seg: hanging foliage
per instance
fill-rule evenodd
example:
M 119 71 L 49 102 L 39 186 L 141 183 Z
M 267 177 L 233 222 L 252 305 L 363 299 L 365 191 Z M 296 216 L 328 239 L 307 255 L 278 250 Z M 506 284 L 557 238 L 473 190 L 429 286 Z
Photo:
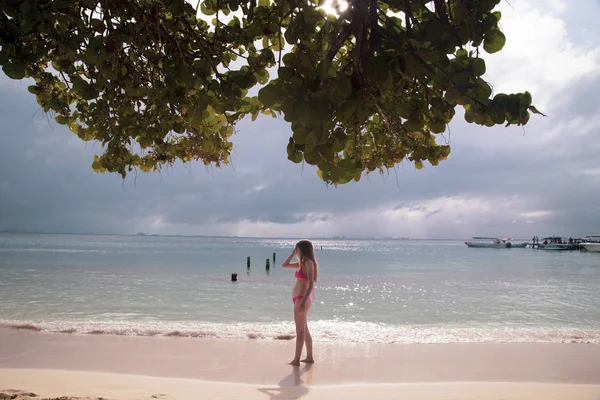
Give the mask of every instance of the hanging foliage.
M 425 160 L 435 166 L 450 155 L 450 147 L 436 139 L 455 115 L 456 105 L 464 107 L 466 121 L 486 126 L 527 124 L 531 112 L 537 113 L 529 93 L 492 95 L 492 86 L 482 78 L 487 68 L 480 54 L 500 52 L 506 40 L 499 28 L 500 12 L 493 10 L 500 0 L 354 0 L 344 11 L 328 15 L 320 3 L 304 0 L 205 0 L 195 6 L 182 0 L 0 0 L 0 64 L 4 73 L 12 79 L 32 78 L 35 83 L 28 88 L 45 112 L 53 112 L 57 123 L 65 125 L 83 141 L 97 140 L 103 145 L 104 153 L 94 158 L 92 166 L 97 172 L 119 172 L 123 177 L 134 168 L 147 172 L 177 161 L 202 160 L 207 166 L 227 164 L 236 123 L 247 115 L 282 115 L 292 128 L 287 151 L 289 160 L 318 166 L 318 175 L 328 183 L 340 184 L 359 179 L 363 173 L 390 168 L 408 158 L 420 170 Z

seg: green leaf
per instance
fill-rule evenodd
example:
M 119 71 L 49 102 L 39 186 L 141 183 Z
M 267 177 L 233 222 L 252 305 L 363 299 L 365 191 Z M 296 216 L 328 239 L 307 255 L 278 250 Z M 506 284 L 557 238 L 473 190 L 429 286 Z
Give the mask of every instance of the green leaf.
M 467 109 L 464 115 L 465 120 L 469 123 L 473 123 L 474 122 L 476 118 L 476 114 L 475 113 L 472 109 Z
M 298 41 L 298 37 L 293 30 L 294 29 L 288 28 L 285 30 L 284 37 L 288 44 L 295 45 Z M 285 60 L 284 58 L 284 62 L 286 62 Z
M 179 134 L 181 134 L 185 132 L 185 127 L 180 123 L 175 123 L 173 126 L 173 131 Z
M 484 60 L 480 58 L 475 58 L 470 60 L 470 65 L 476 76 L 481 76 L 485 74 L 486 70 L 486 65 Z
M 310 132 L 307 127 L 302 126 L 300 126 L 293 130 L 293 133 L 292 138 L 295 144 L 302 145 L 309 144 L 310 142 Z
M 458 58 L 463 57 L 467 57 L 468 55 L 468 54 L 467 50 L 461 48 L 456 51 L 456 57 Z
M 309 25 L 313 25 L 317 23 L 318 21 L 323 19 L 323 15 L 318 10 L 313 8 L 309 8 L 304 11 L 303 17 L 305 22 Z
M 86 128 L 81 128 L 80 126 L 80 128 L 77 133 L 76 133 L 79 138 L 84 141 L 90 141 L 94 139 L 93 133 L 88 129 Z
M 3 65 L 3 71 L 8 77 L 12 79 L 19 80 L 25 78 L 26 74 L 26 69 L 24 64 L 18 61 L 14 61 L 7 64 Z
M 451 152 L 451 147 L 448 145 L 442 145 L 438 147 L 440 147 L 441 155 L 444 157 L 449 157 L 449 156 Z
M 365 62 L 365 69 L 367 76 L 374 80 L 382 89 L 388 90 L 392 90 L 394 81 L 392 71 L 387 61 L 381 56 L 377 57 L 372 57 L 368 58 Z
M 92 168 L 96 173 L 105 172 L 106 170 L 106 168 L 104 168 L 98 159 L 95 159 L 93 163 L 92 164 Z
M 458 89 L 454 88 L 450 88 L 446 93 L 444 97 L 450 104 L 454 105 L 458 104 L 463 105 L 467 103 L 467 99 L 461 93 Z
M 273 84 L 269 84 L 261 89 L 258 94 L 258 99 L 267 107 L 271 107 L 280 102 L 281 98 L 281 93 L 277 86 Z
M 291 162 L 298 163 L 302 162 L 303 158 L 302 154 L 297 148 L 292 138 L 290 138 L 288 144 L 287 148 L 288 158 Z
M 37 96 L 38 100 L 43 102 L 46 101 L 50 100 L 52 98 L 52 94 L 46 91 L 41 91 Z
M 541 112 L 534 106 L 529 106 L 528 109 L 530 111 L 534 113 L 534 114 L 538 114 L 543 116 L 545 117 L 546 115 Z
M 488 99 L 491 95 L 492 93 L 492 89 L 487 82 L 480 78 L 478 78 L 477 81 L 477 85 L 475 89 L 475 97 L 479 100 L 483 102 Z
M 442 133 L 446 130 L 446 124 L 442 121 L 434 120 L 429 123 L 429 128 L 432 132 L 437 134 Z
M 284 43 L 283 38 L 282 40 L 281 36 L 278 36 L 271 38 L 270 43 L 271 41 L 271 48 L 275 51 L 279 51 L 283 49 Z
M 503 124 L 506 119 L 506 110 L 503 104 L 499 100 L 494 99 L 490 108 L 488 114 L 492 122 L 496 124 Z
M 194 127 L 201 127 L 204 122 L 204 116 L 202 112 L 202 110 L 194 110 L 191 114 L 189 119 L 189 123 Z
M 200 7 L 200 9 L 203 14 L 208 16 L 216 14 L 217 11 L 205 5 L 205 3 L 202 3 Z
M 69 118 L 65 116 L 61 115 L 59 115 L 55 117 L 56 122 L 62 125 L 67 125 L 69 122 Z
M 423 116 L 422 114 L 417 112 L 418 113 L 413 113 L 410 118 L 406 121 L 405 120 L 404 126 L 407 131 L 416 131 L 424 127 L 424 121 Z
M 346 100 L 352 93 L 352 83 L 347 75 L 343 73 L 339 73 L 331 83 L 326 93 L 327 98 L 334 103 L 340 103 Z
M 269 74 L 267 70 L 264 70 L 257 72 L 255 75 L 257 79 L 258 83 L 262 84 L 266 84 L 269 80 Z
M 530 105 L 531 107 L 532 99 L 531 94 L 528 92 L 526 92 L 522 94 L 520 103 L 521 107 L 527 109 Z
M 286 81 L 286 82 L 291 80 L 294 75 L 294 72 L 292 68 L 283 66 L 284 67 L 279 68 L 278 72 L 278 76 L 281 80 Z
M 483 46 L 485 51 L 490 54 L 495 53 L 501 50 L 504 46 L 506 41 L 506 37 L 501 31 L 497 30 L 492 30 L 485 35 Z
M 317 175 L 321 180 L 326 181 L 328 180 L 323 171 L 319 169 L 317 169 L 316 172 Z

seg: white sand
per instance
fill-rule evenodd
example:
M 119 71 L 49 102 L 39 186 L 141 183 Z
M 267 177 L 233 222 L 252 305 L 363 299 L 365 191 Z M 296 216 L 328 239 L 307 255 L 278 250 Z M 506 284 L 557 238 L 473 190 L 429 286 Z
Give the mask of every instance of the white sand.
M 139 399 L 166 399 L 189 400 L 207 399 L 222 400 L 284 400 L 288 399 L 321 400 L 347 399 L 352 400 L 382 400 L 386 399 L 407 400 L 453 399 L 468 400 L 515 400 L 519 399 L 536 400 L 597 400 L 600 395 L 600 385 L 545 384 L 535 383 L 416 383 L 394 384 L 367 384 L 332 386 L 312 386 L 308 383 L 307 372 L 301 372 L 299 386 L 295 387 L 283 387 L 276 385 L 262 385 L 210 382 L 190 379 L 164 378 L 91 372 L 48 370 L 0 370 L 0 387 L 25 388 L 29 391 L 45 397 L 77 396 L 87 398 L 95 398 L 99 397 L 122 400 Z
M 11 389 L 29 391 L 45 397 L 75 396 L 86 397 L 101 397 L 118 400 L 159 398 L 170 399 L 262 399 L 266 400 L 303 399 L 479 399 L 600 399 L 600 345 L 568 344 L 508 344 L 381 345 L 326 343 L 316 343 L 316 364 L 310 368 L 294 368 L 285 364 L 293 353 L 293 341 L 246 340 L 96 336 L 85 336 L 0 329 L 0 391 Z

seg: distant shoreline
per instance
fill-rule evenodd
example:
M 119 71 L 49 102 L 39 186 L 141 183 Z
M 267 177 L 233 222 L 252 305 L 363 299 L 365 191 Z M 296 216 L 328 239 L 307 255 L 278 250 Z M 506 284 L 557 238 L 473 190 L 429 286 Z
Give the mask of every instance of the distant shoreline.
M 297 240 L 299 237 L 240 236 L 200 235 L 161 234 L 157 234 L 123 233 L 87 233 L 65 232 L 28 231 L 11 230 L 0 230 L 0 234 L 20 234 L 43 235 L 61 235 L 84 236 L 103 236 L 142 237 L 161 237 L 170 238 L 174 237 L 191 238 L 211 238 L 234 239 L 264 239 L 271 240 L 275 239 L 282 240 Z M 335 236 L 331 237 L 309 237 L 310 240 L 325 240 L 332 241 L 336 240 L 349 241 L 463 241 L 471 238 L 416 238 L 402 237 L 398 238 L 386 237 L 376 238 L 378 237 L 350 237 Z M 515 239 L 515 241 L 527 241 L 531 239 Z

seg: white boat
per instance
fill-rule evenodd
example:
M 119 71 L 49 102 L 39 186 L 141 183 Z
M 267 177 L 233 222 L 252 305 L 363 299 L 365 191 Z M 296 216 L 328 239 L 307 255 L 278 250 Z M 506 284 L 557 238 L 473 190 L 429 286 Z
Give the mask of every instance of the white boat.
M 468 247 L 477 248 L 510 248 L 512 245 L 510 241 L 510 238 L 506 239 L 502 239 L 490 237 L 472 237 L 473 241 L 464 242 Z
M 584 249 L 589 252 L 600 252 L 600 235 L 590 235 L 586 236 L 586 242 L 584 242 L 580 243 L 580 246 Z
M 558 236 L 554 236 L 552 237 L 548 237 L 541 239 L 544 241 L 540 249 L 550 251 L 567 251 L 574 249 L 573 243 L 569 243 L 568 239 Z
M 558 251 L 573 250 L 573 246 L 571 244 L 565 243 L 550 243 L 541 247 L 542 250 L 553 251 Z

